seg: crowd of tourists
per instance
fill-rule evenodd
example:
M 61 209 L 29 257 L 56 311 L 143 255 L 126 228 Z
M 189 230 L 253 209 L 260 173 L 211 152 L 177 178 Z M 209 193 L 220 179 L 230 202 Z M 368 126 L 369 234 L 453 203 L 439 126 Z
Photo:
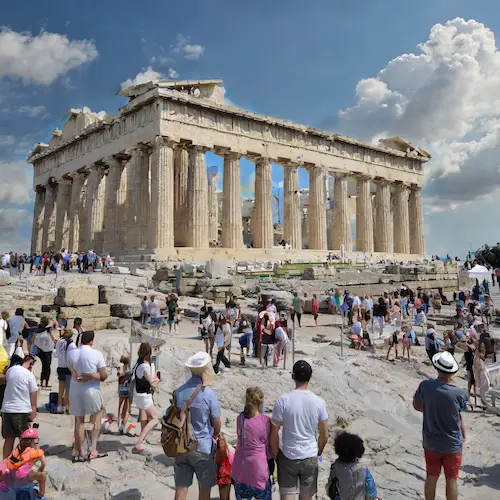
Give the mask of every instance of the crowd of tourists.
M 72 253 L 63 248 L 59 252 L 48 251 L 37 254 L 21 254 L 10 252 L 3 254 L 1 260 L 1 267 L 9 272 L 11 276 L 21 275 L 26 272 L 39 276 L 44 276 L 48 274 L 57 274 L 62 271 L 77 271 L 84 274 L 98 269 L 105 273 L 114 262 L 110 255 L 102 256 L 97 255 L 95 251 L 91 249 L 85 252 Z

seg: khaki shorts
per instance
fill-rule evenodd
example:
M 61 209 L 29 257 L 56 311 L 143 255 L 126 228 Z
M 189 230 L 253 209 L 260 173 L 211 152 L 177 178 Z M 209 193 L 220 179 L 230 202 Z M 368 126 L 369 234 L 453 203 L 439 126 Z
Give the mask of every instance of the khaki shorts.
M 23 432 L 29 428 L 28 414 L 24 413 L 2 413 L 2 435 L 4 439 L 12 438 L 11 439 L 20 437 Z
M 312 497 L 317 493 L 317 482 L 319 465 L 318 464 L 318 457 L 314 457 L 305 459 L 291 460 L 284 456 L 280 450 L 277 461 L 277 473 L 280 495 L 286 495 L 290 494 Z M 298 480 L 300 484 L 300 490 L 297 486 Z
M 174 466 L 175 484 L 175 488 L 189 488 L 193 482 L 193 474 L 196 474 L 200 490 L 207 490 L 216 485 L 216 469 L 215 452 L 208 454 L 197 451 L 193 451 L 181 456 L 176 457 Z

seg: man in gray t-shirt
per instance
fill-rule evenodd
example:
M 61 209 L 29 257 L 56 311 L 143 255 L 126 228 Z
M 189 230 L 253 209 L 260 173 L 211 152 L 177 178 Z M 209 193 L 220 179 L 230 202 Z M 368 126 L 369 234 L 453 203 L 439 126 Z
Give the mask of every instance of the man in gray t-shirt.
M 414 396 L 413 406 L 418 411 L 423 413 L 423 444 L 425 456 L 427 476 L 425 486 L 425 499 L 434 499 L 437 482 L 443 467 L 446 481 L 447 500 L 454 500 L 458 498 L 457 480 L 462 460 L 462 448 L 465 437 L 465 430 L 460 412 L 466 410 L 468 398 L 466 390 L 452 384 L 453 375 L 458 371 L 458 364 L 451 353 L 445 351 L 435 354 L 432 359 L 433 365 L 438 371 L 438 379 L 421 382 Z

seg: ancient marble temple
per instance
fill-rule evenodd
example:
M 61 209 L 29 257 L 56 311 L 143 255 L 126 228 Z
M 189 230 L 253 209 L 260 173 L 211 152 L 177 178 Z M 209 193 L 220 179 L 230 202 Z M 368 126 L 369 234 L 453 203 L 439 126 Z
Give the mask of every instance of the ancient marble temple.
M 69 110 L 69 116 L 61 131 L 54 131 L 50 144 L 38 144 L 27 160 L 34 165 L 34 187 L 36 194 L 32 235 L 32 251 L 67 249 L 74 251 L 89 249 L 121 256 L 145 256 L 159 260 L 215 252 L 228 256 L 271 256 L 280 250 L 274 249 L 271 168 L 272 163 L 284 166 L 284 207 L 283 236 L 295 253 L 337 251 L 352 252 L 351 225 L 348 214 L 349 196 L 356 197 L 356 252 L 416 256 L 424 254 L 422 201 L 423 165 L 431 156 L 400 138 L 385 139 L 375 146 L 332 133 L 253 113 L 224 104 L 224 89 L 220 80 L 201 81 L 151 82 L 131 87 L 118 94 L 130 99 L 115 118 L 94 113 L 87 109 Z M 255 163 L 255 206 L 251 221 L 253 249 L 244 249 L 242 215 L 240 160 L 243 156 Z M 209 242 L 218 235 L 217 222 L 210 208 L 214 195 L 205 162 L 206 151 L 212 151 L 224 158 L 220 248 L 210 250 Z M 307 169 L 309 177 L 309 198 L 307 212 L 307 249 L 303 249 L 302 213 L 299 200 L 298 168 Z M 328 176 L 333 176 L 333 210 L 326 210 L 325 187 Z M 353 196 L 349 193 L 348 182 L 356 186 Z

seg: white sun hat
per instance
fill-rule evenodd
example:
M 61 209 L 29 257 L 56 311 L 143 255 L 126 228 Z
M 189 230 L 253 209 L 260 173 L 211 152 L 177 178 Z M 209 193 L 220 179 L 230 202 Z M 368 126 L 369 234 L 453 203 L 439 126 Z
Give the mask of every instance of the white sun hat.
M 435 368 L 440 371 L 453 374 L 459 370 L 459 366 L 453 355 L 447 351 L 443 351 L 445 352 L 440 352 L 436 354 L 432 357 L 432 362 Z
M 192 355 L 186 362 L 184 366 L 190 370 L 192 376 L 197 376 L 201 378 L 204 386 L 210 385 L 216 378 L 216 376 L 213 369 L 211 357 L 207 352 L 200 351 Z

